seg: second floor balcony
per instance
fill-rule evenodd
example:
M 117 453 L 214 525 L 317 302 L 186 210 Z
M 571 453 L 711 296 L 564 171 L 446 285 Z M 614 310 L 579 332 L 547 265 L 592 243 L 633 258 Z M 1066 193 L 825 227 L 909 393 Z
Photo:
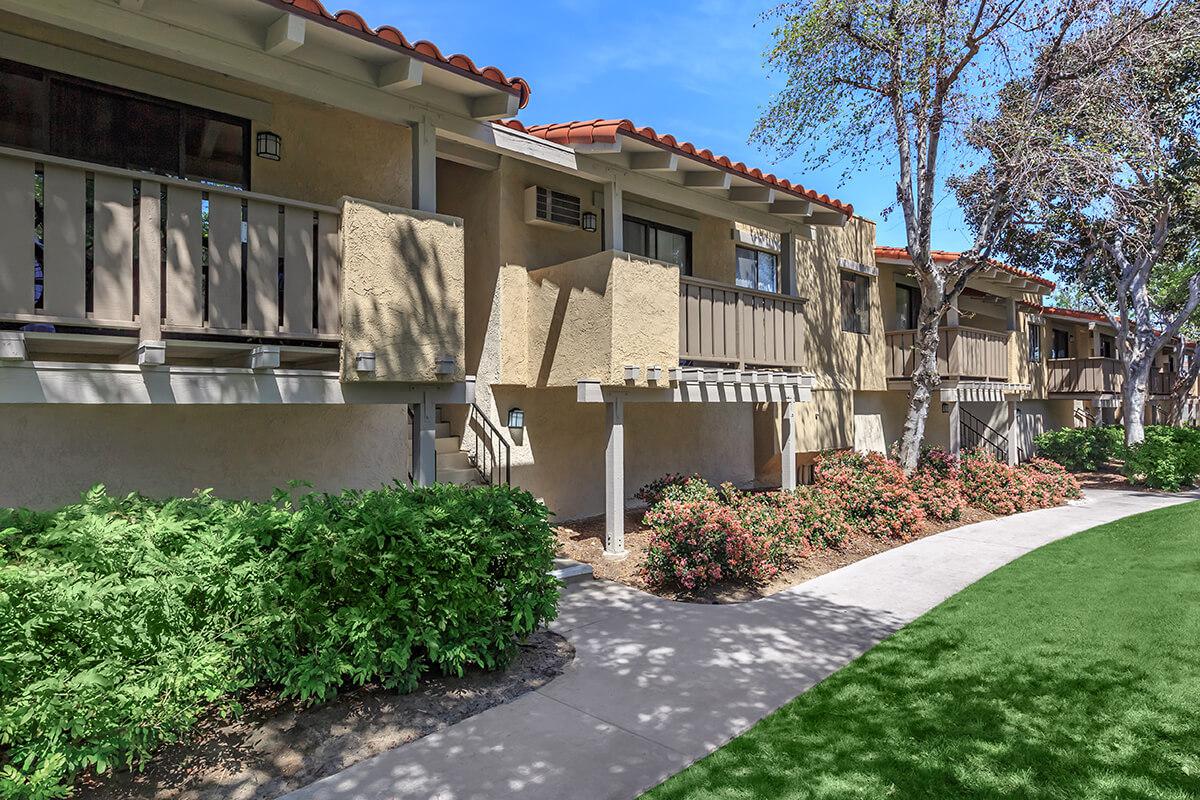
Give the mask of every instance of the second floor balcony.
M 804 299 L 737 287 L 681 275 L 679 294 L 679 356 L 682 361 L 742 368 L 748 366 L 796 370 L 803 366 L 804 327 Z
M 940 329 L 938 364 L 940 374 L 944 379 L 1005 382 L 1010 380 L 1009 334 L 961 326 L 945 326 Z M 917 330 L 899 330 L 886 333 L 887 376 L 889 380 L 907 380 L 911 378 L 915 362 Z
M 1096 395 L 1120 395 L 1124 384 L 1124 373 L 1119 359 L 1106 357 L 1075 358 L 1051 359 L 1048 363 L 1048 392 L 1053 395 L 1089 397 Z M 1171 393 L 1175 376 L 1165 369 L 1153 368 L 1150 373 L 1148 387 L 1150 395 L 1166 395 Z

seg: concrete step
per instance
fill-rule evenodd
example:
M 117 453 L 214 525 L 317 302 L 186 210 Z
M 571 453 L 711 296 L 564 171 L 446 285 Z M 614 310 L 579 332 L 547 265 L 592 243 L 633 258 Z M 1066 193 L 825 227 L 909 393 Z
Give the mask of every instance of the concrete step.
M 468 455 L 464 452 L 455 450 L 451 452 L 439 452 L 437 460 L 437 466 L 439 471 L 446 469 L 460 469 L 473 468 Z
M 451 436 L 450 424 L 447 422 L 437 422 L 435 428 L 437 438 L 445 438 Z
M 458 452 L 461 446 L 461 441 L 459 436 L 449 436 L 437 438 L 435 442 L 435 451 L 439 454 Z
M 441 483 L 451 483 L 459 485 L 467 485 L 479 482 L 479 474 L 473 467 L 463 468 L 447 468 L 440 465 L 437 471 L 437 481 Z
M 555 558 L 554 567 L 549 574 L 568 585 L 590 580 L 594 577 L 591 565 L 564 558 Z

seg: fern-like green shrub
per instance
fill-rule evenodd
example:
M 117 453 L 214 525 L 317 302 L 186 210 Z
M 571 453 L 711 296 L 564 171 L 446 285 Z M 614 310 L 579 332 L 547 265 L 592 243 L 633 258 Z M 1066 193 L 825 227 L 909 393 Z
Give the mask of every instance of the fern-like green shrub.
M 1123 429 L 1119 426 L 1096 426 L 1083 428 L 1069 428 L 1047 431 L 1036 436 L 1034 441 L 1036 450 L 1039 456 L 1056 462 L 1071 471 L 1095 471 L 1114 458 L 1120 457 L 1124 446 Z
M 1145 485 L 1152 488 L 1175 492 L 1195 485 L 1200 475 L 1200 429 L 1156 425 L 1146 427 L 1144 442 L 1125 449 L 1124 473 L 1131 482 Z
M 281 693 L 314 702 L 330 698 L 342 685 L 375 681 L 407 692 L 427 670 L 459 674 L 468 667 L 495 668 L 511 657 L 517 640 L 554 616 L 558 584 L 548 576 L 555 548 L 546 510 L 528 493 L 505 488 L 397 488 L 297 497 L 279 491 L 269 503 L 223 501 L 208 493 L 166 501 L 110 496 L 99 486 L 78 503 L 49 513 L 0 509 L 0 798 L 18 800 L 65 797 L 79 771 L 142 763 L 159 745 L 179 739 L 210 705 L 236 713 L 238 692 L 253 685 L 274 685 Z

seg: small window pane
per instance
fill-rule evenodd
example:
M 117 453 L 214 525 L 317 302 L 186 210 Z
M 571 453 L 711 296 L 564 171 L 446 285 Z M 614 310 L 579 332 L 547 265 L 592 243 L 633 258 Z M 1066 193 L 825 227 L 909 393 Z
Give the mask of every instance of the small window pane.
M 763 252 L 758 252 L 758 289 L 767 292 L 777 292 L 777 260 L 774 254 Z
M 52 147 L 55 154 L 70 158 L 168 175 L 178 175 L 180 162 L 180 109 L 153 102 L 66 81 L 55 81 L 52 96 Z
M 656 237 L 656 256 L 658 260 L 684 267 L 686 259 L 686 241 L 685 237 L 675 232 L 658 229 L 655 233 Z
M 910 330 L 916 328 L 919 316 L 920 304 L 920 293 L 914 288 L 906 285 L 896 284 L 896 309 L 897 315 L 896 330 Z
M 1029 327 L 1029 360 L 1034 363 L 1039 363 L 1042 359 L 1042 326 L 1032 323 Z
M 756 288 L 757 260 L 755 251 L 739 247 L 735 249 L 737 263 L 735 281 L 736 285 L 743 288 Z
M 623 224 L 624 251 L 632 254 L 653 257 L 647 245 L 647 230 L 644 224 L 625 218 Z
M 0 144 L 21 148 L 45 149 L 46 118 L 48 104 L 45 84 L 41 71 L 6 62 L 0 62 Z
M 860 333 L 864 334 L 869 333 L 870 308 L 869 303 L 869 282 L 868 277 L 851 273 L 842 273 L 840 284 L 842 315 L 842 330 L 846 332 Z
M 185 148 L 185 178 L 243 187 L 248 184 L 244 172 L 246 161 L 245 147 L 246 131 L 244 125 L 220 119 L 209 118 L 197 111 L 189 110 L 185 112 L 184 144 Z
M 1053 332 L 1053 339 L 1051 357 L 1053 359 L 1062 359 L 1069 358 L 1069 334 L 1067 331 L 1055 329 Z

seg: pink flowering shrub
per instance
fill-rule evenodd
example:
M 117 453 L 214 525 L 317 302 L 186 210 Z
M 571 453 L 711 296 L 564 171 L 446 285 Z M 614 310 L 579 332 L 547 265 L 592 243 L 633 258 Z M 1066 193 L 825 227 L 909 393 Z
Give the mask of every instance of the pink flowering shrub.
M 892 538 L 906 541 L 922 530 L 925 517 L 919 499 L 910 486 L 908 478 L 898 464 L 879 453 L 860 453 L 849 451 L 823 453 L 817 460 L 814 470 L 814 485 L 838 503 L 850 524 L 858 531 L 882 538 Z
M 647 581 L 653 585 L 665 587 L 673 586 L 687 592 L 700 591 L 719 581 L 733 579 L 763 582 L 773 577 L 778 571 L 771 554 L 770 536 L 756 534 L 745 527 L 737 510 L 714 500 L 677 501 L 664 500 L 646 513 L 645 521 L 652 529 L 643 569 Z
M 1079 499 L 1082 495 L 1082 491 L 1076 478 L 1064 467 L 1058 463 L 1049 459 L 1034 457 L 1027 463 L 1020 466 L 1026 474 L 1040 485 L 1045 487 L 1051 501 L 1049 505 L 1059 505 L 1071 499 Z
M 961 520 L 963 510 L 967 504 L 964 498 L 958 459 L 940 448 L 928 448 L 923 451 L 917 469 L 909 479 L 910 488 L 914 491 L 927 518 L 940 522 Z
M 963 456 L 961 470 L 965 497 L 970 504 L 997 514 L 1008 514 L 1060 505 L 1067 500 L 1081 496 L 1080 488 L 1076 480 L 1062 466 L 1046 459 L 1034 458 L 1029 463 L 1013 466 L 999 461 L 989 454 L 981 451 L 975 451 Z

